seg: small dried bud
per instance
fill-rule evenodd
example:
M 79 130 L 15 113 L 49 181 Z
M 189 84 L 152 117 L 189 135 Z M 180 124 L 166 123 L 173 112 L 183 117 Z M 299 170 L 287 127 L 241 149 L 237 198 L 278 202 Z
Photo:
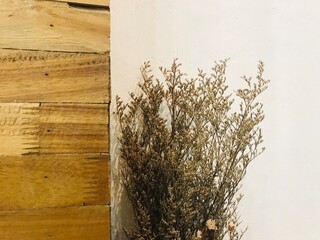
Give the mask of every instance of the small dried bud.
M 228 230 L 231 232 L 234 232 L 236 230 L 236 226 L 234 222 L 230 222 L 228 226 Z
M 206 221 L 206 225 L 209 230 L 217 230 L 217 228 L 215 220 L 210 219 Z
M 198 230 L 196 234 L 196 239 L 202 239 L 202 231 Z

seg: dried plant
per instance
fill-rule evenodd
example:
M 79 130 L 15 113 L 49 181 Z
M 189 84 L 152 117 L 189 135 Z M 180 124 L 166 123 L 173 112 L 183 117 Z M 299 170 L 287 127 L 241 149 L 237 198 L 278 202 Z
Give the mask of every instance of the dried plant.
M 174 61 L 170 69 L 160 68 L 164 78 L 164 83 L 157 79 L 151 74 L 149 62 L 144 64 L 141 70 L 143 81 L 138 85 L 142 93 L 130 93 L 131 101 L 125 104 L 117 96 L 117 117 L 120 127 L 120 136 L 123 182 L 134 211 L 136 225 L 136 231 L 126 233 L 128 239 L 179 239 L 184 240 L 188 239 L 240 240 L 244 233 L 239 226 L 240 222 L 237 210 L 238 204 L 242 197 L 239 191 L 248 166 L 251 161 L 264 151 L 260 146 L 263 141 L 259 125 L 264 117 L 262 106 L 256 99 L 267 87 L 268 81 L 263 78 L 264 65 L 261 61 L 258 65 L 258 74 L 256 78 L 242 77 L 247 87 L 235 91 L 238 100 L 239 108 L 235 110 L 232 94 L 227 94 L 226 74 L 227 60 L 215 63 L 211 75 L 207 75 L 200 69 L 197 78 L 189 79 L 182 73 L 180 64 Z

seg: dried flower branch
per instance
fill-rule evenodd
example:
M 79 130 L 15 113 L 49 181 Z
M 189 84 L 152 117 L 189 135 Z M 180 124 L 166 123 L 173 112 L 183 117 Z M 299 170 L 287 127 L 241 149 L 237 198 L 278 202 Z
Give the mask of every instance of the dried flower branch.
M 131 101 L 125 105 L 117 96 L 117 115 L 121 131 L 120 137 L 123 179 L 128 196 L 133 206 L 137 228 L 135 232 L 127 233 L 128 239 L 206 239 L 221 240 L 227 238 L 231 240 L 240 240 L 244 233 L 239 228 L 240 223 L 237 208 L 242 196 L 239 192 L 241 181 L 245 175 L 249 163 L 265 150 L 259 146 L 263 143 L 261 130 L 259 126 L 264 117 L 262 106 L 256 99 L 267 87 L 268 81 L 263 78 L 264 65 L 261 61 L 258 66 L 258 74 L 256 78 L 243 77 L 246 87 L 235 92 L 240 100 L 239 110 L 235 112 L 231 109 L 234 102 L 232 95 L 227 93 L 226 74 L 227 60 L 216 62 L 209 76 L 200 70 L 197 77 L 193 79 L 186 79 L 185 74 L 180 70 L 181 66 L 175 60 L 170 69 L 160 68 L 164 78 L 164 83 L 157 80 L 151 73 L 149 62 L 145 63 L 141 70 L 143 80 L 139 85 L 142 94 L 130 93 Z M 162 114 L 166 109 L 169 114 Z

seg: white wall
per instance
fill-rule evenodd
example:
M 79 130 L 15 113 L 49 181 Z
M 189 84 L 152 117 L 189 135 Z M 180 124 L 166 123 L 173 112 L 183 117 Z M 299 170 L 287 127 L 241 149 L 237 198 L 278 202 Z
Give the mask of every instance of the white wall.
M 319 103 L 320 75 L 320 2 L 316 0 L 292 0 L 288 1 L 266 0 L 160 0 L 113 0 L 111 4 L 112 16 L 111 52 L 112 68 L 112 87 L 113 101 L 116 94 L 127 99 L 127 92 L 135 89 L 139 76 L 139 67 L 145 60 L 151 60 L 155 70 L 160 65 L 169 66 L 173 58 L 178 57 L 189 74 L 195 74 L 198 67 L 208 70 L 213 65 L 213 61 L 230 57 L 228 72 L 229 84 L 234 86 L 243 74 L 255 76 L 257 60 L 264 60 L 266 67 L 266 76 L 272 81 L 270 87 L 261 100 L 265 103 L 266 118 L 263 124 L 266 152 L 250 166 L 244 185 L 243 191 L 245 195 L 240 210 L 244 223 L 249 229 L 244 239 L 253 240 L 299 240 L 303 239 L 318 240 L 318 232 L 320 221 L 320 194 L 319 190 L 320 176 L 320 112 Z M 120 201 L 119 186 L 116 178 L 114 185 L 114 199 L 113 217 L 115 229 L 119 228 L 121 221 L 128 224 L 126 202 Z M 113 239 L 122 239 L 119 235 L 115 234 Z

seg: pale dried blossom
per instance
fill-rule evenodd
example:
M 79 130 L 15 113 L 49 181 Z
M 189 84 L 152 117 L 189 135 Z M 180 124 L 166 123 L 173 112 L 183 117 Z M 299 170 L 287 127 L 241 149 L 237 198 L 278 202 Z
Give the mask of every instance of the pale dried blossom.
M 206 227 L 210 230 L 216 230 L 217 228 L 215 220 L 210 219 L 206 221 Z
M 230 222 L 228 225 L 228 231 L 233 232 L 236 230 L 236 224 L 234 222 Z
M 196 234 L 196 239 L 202 239 L 202 233 L 199 229 Z

